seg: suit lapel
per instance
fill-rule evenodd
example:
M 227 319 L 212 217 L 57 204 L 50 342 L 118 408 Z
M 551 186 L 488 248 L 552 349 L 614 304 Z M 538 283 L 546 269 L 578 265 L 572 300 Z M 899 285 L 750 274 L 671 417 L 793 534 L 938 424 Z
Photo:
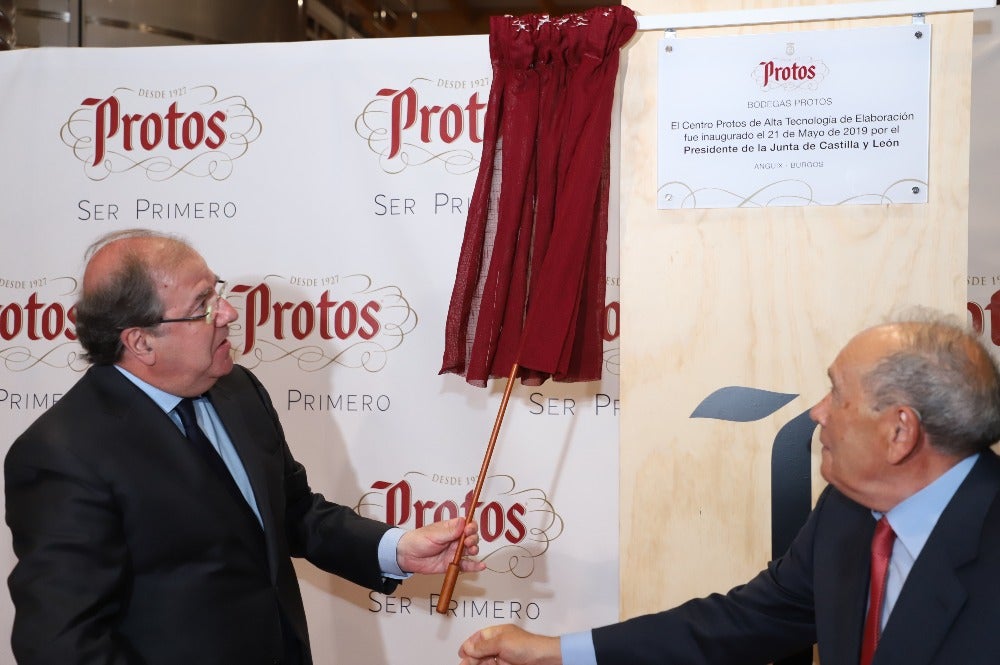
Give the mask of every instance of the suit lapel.
M 860 654 L 861 636 L 867 602 L 870 561 L 870 545 L 875 525 L 875 521 L 868 510 L 859 508 L 860 512 L 853 520 L 843 519 L 841 526 L 845 530 L 843 538 L 837 541 L 837 551 L 832 558 L 834 565 L 832 578 L 826 582 L 832 586 L 831 596 L 836 603 L 828 617 L 836 625 L 823 631 L 836 638 L 823 643 L 823 651 L 832 663 L 857 663 Z
M 967 590 L 960 574 L 962 567 L 979 557 L 979 544 L 986 514 L 998 491 L 998 477 L 996 457 L 987 450 L 971 471 L 946 508 L 913 566 L 885 628 L 873 660 L 873 665 L 925 665 L 930 664 L 967 598 Z
M 137 445 L 145 447 L 150 455 L 155 455 L 170 461 L 166 465 L 177 471 L 165 481 L 172 484 L 172 491 L 205 493 L 203 503 L 206 513 L 235 526 L 246 523 L 248 528 L 237 530 L 251 548 L 261 554 L 261 565 L 265 564 L 262 534 L 257 520 L 241 495 L 235 496 L 200 455 L 190 449 L 190 443 L 166 413 L 139 388 L 112 366 L 94 366 L 88 372 L 98 389 L 105 397 L 103 404 L 109 416 L 120 420 L 123 429 Z M 261 496 L 248 466 L 247 470 L 256 496 Z M 246 452 L 238 447 L 240 457 L 246 460 Z
M 273 469 L 274 461 L 267 459 L 267 452 L 259 444 L 260 435 L 254 433 L 247 423 L 246 419 L 234 392 L 220 382 L 210 392 L 213 405 L 225 427 L 246 471 L 261 519 L 266 542 L 269 565 L 272 578 L 276 575 L 277 552 L 273 538 L 277 532 L 277 525 L 275 519 L 275 508 L 272 503 L 275 493 L 270 481 L 268 471 Z
M 102 402 L 108 416 L 119 421 L 123 432 L 127 432 L 133 446 L 144 448 L 146 454 L 157 456 L 165 460 L 169 458 L 171 464 L 188 480 L 199 477 L 201 463 L 197 456 L 188 453 L 186 440 L 182 432 L 164 411 L 138 387 L 112 366 L 95 366 L 88 371 L 103 398 Z M 188 490 L 188 487 L 178 487 L 178 491 Z M 179 485 L 186 481 L 177 479 Z

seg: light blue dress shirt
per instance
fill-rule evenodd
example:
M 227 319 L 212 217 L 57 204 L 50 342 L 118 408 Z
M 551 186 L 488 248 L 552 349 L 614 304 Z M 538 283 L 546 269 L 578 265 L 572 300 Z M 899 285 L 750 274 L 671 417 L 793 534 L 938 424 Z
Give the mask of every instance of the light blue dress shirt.
M 885 514 L 896 535 L 887 580 L 881 623 L 884 626 L 898 598 L 906 578 L 945 508 L 980 456 L 976 454 L 962 460 L 929 485 L 903 501 Z M 598 665 L 591 630 L 561 635 L 560 648 L 564 665 Z M 871 511 L 876 520 L 881 518 L 882 513 Z
M 241 492 L 260 523 L 262 522 L 254 493 L 242 462 L 226 430 L 210 400 L 203 398 L 193 399 L 196 417 L 199 425 L 226 465 Z M 399 528 L 392 528 L 385 533 L 380 541 L 378 549 L 379 564 L 384 576 L 395 579 L 407 579 L 410 575 L 399 568 L 396 558 L 396 551 L 399 540 L 405 532 Z M 181 398 L 161 390 L 137 377 L 116 364 L 117 369 L 156 403 L 178 427 L 180 431 L 184 431 L 179 417 L 174 410 Z
M 942 513 L 980 456 L 976 454 L 962 460 L 929 485 L 898 504 L 885 514 L 896 536 L 890 561 L 880 626 L 884 626 L 900 594 L 903 584 Z M 876 521 L 882 517 L 882 513 L 871 511 Z

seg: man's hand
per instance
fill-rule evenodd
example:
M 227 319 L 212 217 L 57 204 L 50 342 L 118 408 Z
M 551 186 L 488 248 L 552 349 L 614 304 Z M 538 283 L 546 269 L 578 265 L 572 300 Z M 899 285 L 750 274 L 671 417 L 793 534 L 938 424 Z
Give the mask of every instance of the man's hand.
M 466 526 L 465 519 L 461 517 L 434 523 L 403 534 L 397 545 L 397 563 L 404 572 L 430 574 L 445 572 L 452 561 L 459 543 L 463 543 L 463 558 L 460 563 L 460 571 L 465 572 L 477 572 L 485 569 L 485 563 L 468 558 L 478 554 L 478 526 L 474 520 Z
M 460 665 L 562 665 L 559 638 L 540 635 L 528 632 L 512 624 L 486 627 L 473 634 L 462 645 L 458 653 L 462 660 Z

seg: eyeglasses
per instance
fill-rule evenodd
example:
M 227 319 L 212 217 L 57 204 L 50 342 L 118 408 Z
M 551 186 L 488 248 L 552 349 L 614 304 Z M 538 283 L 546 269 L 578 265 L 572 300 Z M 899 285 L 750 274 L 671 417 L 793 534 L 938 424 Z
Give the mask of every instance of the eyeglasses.
M 205 306 L 205 313 L 186 317 L 160 319 L 157 323 L 190 322 L 204 320 L 208 325 L 213 325 L 219 308 L 219 303 L 227 297 L 227 283 L 225 280 L 217 279 L 215 292 L 206 299 Z

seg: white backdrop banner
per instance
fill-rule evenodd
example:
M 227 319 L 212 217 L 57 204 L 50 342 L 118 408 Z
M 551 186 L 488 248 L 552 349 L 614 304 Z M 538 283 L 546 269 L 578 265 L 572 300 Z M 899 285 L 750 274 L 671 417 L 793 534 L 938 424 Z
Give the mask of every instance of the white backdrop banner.
M 105 232 L 141 225 L 190 239 L 234 291 L 231 301 L 240 313 L 231 335 L 239 362 L 255 370 L 272 394 L 294 454 L 307 467 L 313 489 L 370 516 L 409 528 L 465 512 L 498 407 L 504 383 L 476 390 L 454 376 L 439 376 L 445 317 L 482 141 L 482 127 L 491 78 L 486 36 L 231 46 L 20 51 L 0 57 L 0 132 L 4 153 L 0 169 L 0 448 L 5 452 L 14 438 L 74 383 L 85 369 L 74 334 L 72 310 L 86 246 Z M 618 308 L 617 221 L 611 220 L 605 378 L 601 383 L 515 387 L 478 511 L 487 572 L 460 577 L 449 615 L 434 612 L 442 577 L 409 580 L 389 597 L 358 588 L 297 561 L 317 664 L 416 665 L 455 662 L 459 642 L 478 627 L 511 620 L 537 632 L 558 633 L 616 620 L 618 612 Z M 5 592 L 0 603 L 0 630 L 9 635 L 14 609 Z M 0 534 L 0 559 L 7 573 L 15 563 L 8 532 Z M 13 662 L 7 640 L 0 640 L 0 662 Z
M 1000 105 L 1000 7 L 975 11 L 973 48 L 971 136 L 970 157 L 970 184 L 968 306 L 970 322 L 979 329 L 992 347 L 1000 347 L 1000 226 L 998 216 L 1000 209 L 1000 190 L 997 186 L 998 160 L 1000 153 L 1000 130 L 998 130 L 996 110 Z

